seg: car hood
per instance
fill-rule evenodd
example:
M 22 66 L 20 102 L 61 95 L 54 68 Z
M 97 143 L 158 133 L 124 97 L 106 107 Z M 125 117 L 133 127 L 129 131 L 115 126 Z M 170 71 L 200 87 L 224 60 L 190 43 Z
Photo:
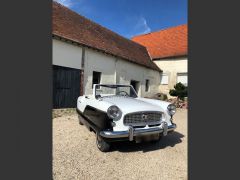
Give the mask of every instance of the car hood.
M 110 103 L 117 106 L 121 109 L 122 112 L 127 113 L 141 111 L 159 111 L 163 112 L 163 110 L 160 106 L 152 104 L 153 103 L 147 102 L 146 102 L 142 99 L 127 97 L 106 97 L 102 99 L 102 101 Z

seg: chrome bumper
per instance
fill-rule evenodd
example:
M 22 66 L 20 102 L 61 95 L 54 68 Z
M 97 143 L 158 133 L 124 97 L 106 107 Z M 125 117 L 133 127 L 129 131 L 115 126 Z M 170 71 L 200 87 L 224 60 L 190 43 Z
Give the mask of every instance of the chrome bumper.
M 135 129 L 132 127 L 130 127 L 128 131 L 101 131 L 100 134 L 102 137 L 107 138 L 124 138 L 128 137 L 130 141 L 132 141 L 134 136 L 150 135 L 153 134 L 163 133 L 164 136 L 168 135 L 167 134 L 167 132 L 172 131 L 175 129 L 176 129 L 176 124 L 173 123 L 172 125 L 168 126 L 167 127 L 167 123 L 161 123 L 163 124 L 159 127 L 157 127 L 146 129 Z

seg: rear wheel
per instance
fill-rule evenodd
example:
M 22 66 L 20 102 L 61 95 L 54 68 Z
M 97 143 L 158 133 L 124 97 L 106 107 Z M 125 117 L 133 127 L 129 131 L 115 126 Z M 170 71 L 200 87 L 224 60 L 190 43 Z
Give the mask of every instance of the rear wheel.
M 110 147 L 110 143 L 105 141 L 99 134 L 97 131 L 96 136 L 96 142 L 97 146 L 100 151 L 105 152 L 109 151 Z

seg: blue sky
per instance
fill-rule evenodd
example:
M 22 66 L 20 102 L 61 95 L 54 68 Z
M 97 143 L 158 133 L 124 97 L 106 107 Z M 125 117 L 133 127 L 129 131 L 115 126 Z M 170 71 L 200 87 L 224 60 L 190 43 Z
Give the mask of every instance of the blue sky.
M 115 32 L 127 38 L 137 35 L 156 31 L 170 27 L 188 23 L 187 22 L 187 0 L 54 0 L 66 6 L 74 11 Z

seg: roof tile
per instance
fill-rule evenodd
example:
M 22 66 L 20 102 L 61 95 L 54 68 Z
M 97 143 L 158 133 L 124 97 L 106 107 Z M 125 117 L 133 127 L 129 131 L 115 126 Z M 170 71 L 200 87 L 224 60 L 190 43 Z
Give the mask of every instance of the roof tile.
M 180 56 L 187 55 L 188 52 L 187 47 L 188 49 L 188 44 L 187 39 L 188 29 L 186 24 L 185 24 L 183 25 L 182 25 L 166 29 L 156 32 L 146 34 L 133 37 L 132 40 L 146 47 L 147 48 L 152 59 L 164 58 L 169 57 Z

